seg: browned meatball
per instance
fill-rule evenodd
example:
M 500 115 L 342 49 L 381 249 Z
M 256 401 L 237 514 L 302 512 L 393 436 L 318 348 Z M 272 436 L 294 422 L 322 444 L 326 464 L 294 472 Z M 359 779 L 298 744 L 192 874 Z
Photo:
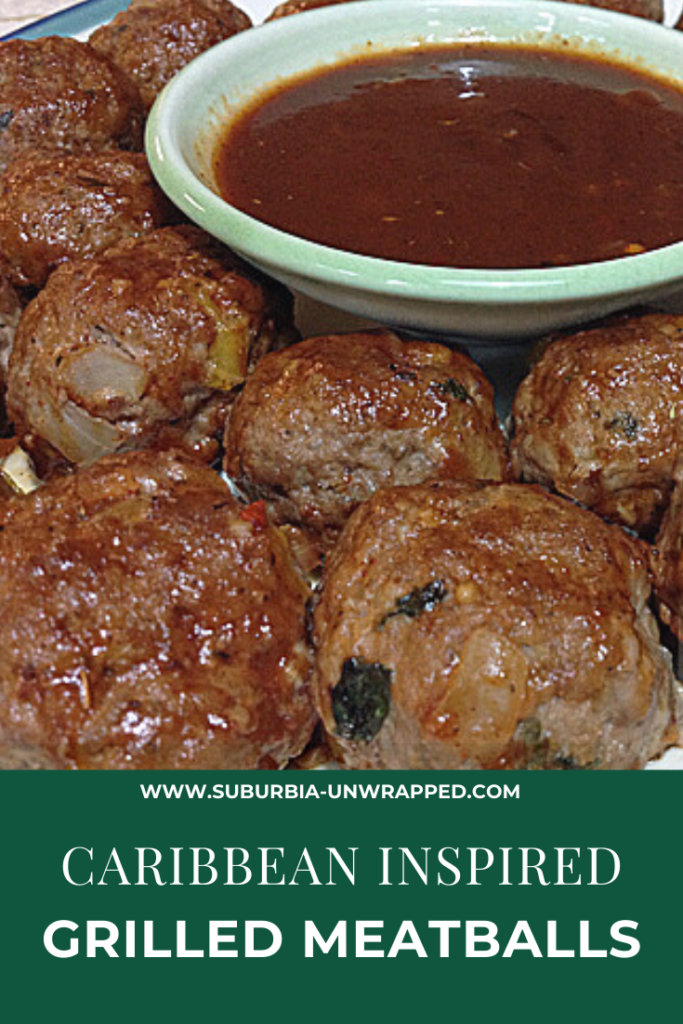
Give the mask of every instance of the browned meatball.
M 646 559 L 639 542 L 585 510 L 533 486 L 436 482 L 380 492 L 354 512 L 328 562 L 321 597 L 314 616 L 316 651 L 314 694 L 324 725 L 350 768 L 638 768 L 674 741 L 675 683 L 668 654 L 660 645 L 655 621 L 647 605 L 650 589 Z
M 212 46 L 250 27 L 252 23 L 248 15 L 227 0 L 133 0 L 129 7 L 107 24 L 95 31 L 88 41 L 100 52 L 107 55 L 126 73 L 139 89 L 145 107 L 149 109 L 164 85 L 189 62 Z
M 310 655 L 305 638 L 306 591 L 276 530 L 268 525 L 262 509 L 238 505 L 218 475 L 177 453 L 136 452 L 114 457 L 0 507 L 0 767 L 109 769 L 186 768 L 277 768 L 304 748 L 315 722 L 309 689 Z
M 295 523 L 323 533 L 338 530 L 354 507 L 380 487 L 418 482 L 430 477 L 501 479 L 507 475 L 507 456 L 504 438 L 494 410 L 492 388 L 474 362 L 464 354 L 437 344 L 402 340 L 390 331 L 376 331 L 311 338 L 265 358 L 248 380 L 232 411 L 226 434 L 226 470 L 248 494 L 266 499 L 277 521 Z
M 139 149 L 142 141 L 142 115 L 138 93 L 119 69 L 85 43 L 70 38 L 46 37 L 29 41 L 16 39 L 0 42 L 0 174 L 19 153 L 36 146 L 50 147 L 73 151 L 85 147 L 95 150 L 114 148 Z
M 262 283 L 246 272 L 230 252 L 214 244 L 198 228 L 166 228 L 125 242 L 92 259 L 70 262 L 58 268 L 21 318 L 10 363 L 7 393 L 8 413 L 28 448 L 41 460 L 58 455 L 72 464 L 86 464 L 116 450 L 183 443 L 208 461 L 216 456 L 231 392 L 245 377 L 250 366 L 290 329 L 291 307 L 288 295 Z
M 341 3 L 349 2 L 349 0 L 286 0 L 274 8 L 266 20 L 270 21 L 315 9 L 335 5 Z
M 9 273 L 16 284 L 42 287 L 55 267 L 70 259 L 95 255 L 128 237 L 136 237 L 172 219 L 172 208 L 154 181 L 144 154 L 115 151 L 72 154 L 30 151 L 11 163 L 0 182 L 0 249 L 8 265 Z
M 513 406 L 514 436 L 511 445 L 513 469 L 518 478 L 550 485 L 607 517 L 648 534 L 658 525 L 670 492 L 676 456 L 677 422 L 683 410 L 683 317 L 663 313 L 628 318 L 558 339 L 549 345 L 519 389 Z

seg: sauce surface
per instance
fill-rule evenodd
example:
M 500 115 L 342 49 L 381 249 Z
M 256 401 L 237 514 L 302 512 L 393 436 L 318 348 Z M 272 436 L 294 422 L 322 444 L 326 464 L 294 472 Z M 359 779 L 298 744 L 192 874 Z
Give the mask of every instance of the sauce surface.
M 220 192 L 232 205 L 267 223 L 301 237 L 347 251 L 413 263 L 478 268 L 531 268 L 606 260 L 659 247 L 683 239 L 683 91 L 637 71 L 576 54 L 468 44 L 408 51 L 360 59 L 302 77 L 263 97 L 230 124 L 216 151 L 215 172 Z

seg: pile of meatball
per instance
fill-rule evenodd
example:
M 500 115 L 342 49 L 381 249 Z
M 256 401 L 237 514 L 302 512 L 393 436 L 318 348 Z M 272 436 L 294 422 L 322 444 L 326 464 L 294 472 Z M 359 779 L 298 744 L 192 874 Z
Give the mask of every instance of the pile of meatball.
M 544 341 L 504 425 L 498 420 L 491 383 L 465 350 L 435 340 L 411 340 L 385 327 L 300 339 L 291 295 L 184 220 L 156 186 L 141 148 L 145 117 L 163 85 L 195 55 L 251 25 L 249 17 L 227 0 L 137 0 L 84 43 L 66 38 L 0 42 L 0 769 L 284 768 L 332 758 L 346 768 L 542 769 L 639 768 L 681 739 L 683 705 L 670 650 L 683 634 L 683 316 L 642 311 Z M 18 449 L 30 458 L 38 486 L 21 489 L 7 467 Z M 625 0 L 628 12 L 661 19 L 659 0 Z M 291 0 L 272 11 L 272 19 L 323 5 L 320 0 Z

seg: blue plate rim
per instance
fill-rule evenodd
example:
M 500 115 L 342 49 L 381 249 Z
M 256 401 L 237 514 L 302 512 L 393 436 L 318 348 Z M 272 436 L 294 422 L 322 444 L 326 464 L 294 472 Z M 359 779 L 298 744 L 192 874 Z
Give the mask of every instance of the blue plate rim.
M 1 37 L 3 40 L 20 39 L 33 39 L 47 35 L 73 36 L 93 30 L 109 20 L 128 6 L 128 0 L 82 0 L 70 7 L 32 22 Z

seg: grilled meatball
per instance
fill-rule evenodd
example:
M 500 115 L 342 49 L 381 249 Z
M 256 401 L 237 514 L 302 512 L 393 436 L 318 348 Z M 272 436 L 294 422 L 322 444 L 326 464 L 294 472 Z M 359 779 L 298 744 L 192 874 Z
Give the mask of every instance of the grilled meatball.
M 133 0 L 129 7 L 111 21 L 94 32 L 89 41 L 94 48 L 111 58 L 138 87 L 145 107 L 149 109 L 165 84 L 190 61 L 214 45 L 250 27 L 252 23 L 248 15 L 227 0 Z
M 624 319 L 558 339 L 549 345 L 519 389 L 513 406 L 514 436 L 511 445 L 513 469 L 517 478 L 549 485 L 607 517 L 647 534 L 656 528 L 670 493 L 676 456 L 676 423 L 683 410 L 683 317 L 662 313 Z
M 433 482 L 417 486 L 380 491 L 353 514 L 328 562 L 320 600 L 313 617 L 316 652 L 314 695 L 325 727 L 350 768 L 638 768 L 673 741 L 675 686 L 668 653 L 660 646 L 655 620 L 647 605 L 650 589 L 646 559 L 639 542 L 590 513 L 535 486 Z
M 264 358 L 247 382 L 232 411 L 226 434 L 226 470 L 249 495 L 266 499 L 277 522 L 292 522 L 322 533 L 338 531 L 353 508 L 380 487 L 418 482 L 430 477 L 501 479 L 507 475 L 506 445 L 494 409 L 492 388 L 474 362 L 466 355 L 437 344 L 403 341 L 389 330 L 315 337 Z
M 198 228 L 167 228 L 124 242 L 97 257 L 61 265 L 26 309 L 18 329 L 8 372 L 7 409 L 17 431 L 42 467 L 58 456 L 73 464 L 86 464 L 117 450 L 183 443 L 207 461 L 215 458 L 232 389 L 245 378 L 248 368 L 291 327 L 290 297 L 250 276 L 227 249 L 214 245 Z
M 27 497 L 0 505 L 0 767 L 105 769 L 194 768 L 222 769 L 279 767 L 303 749 L 315 723 L 309 689 L 310 655 L 305 639 L 305 590 L 277 533 L 267 522 L 261 508 L 239 506 L 217 474 L 177 453 L 133 452 L 103 460 L 96 466 L 47 485 Z
M 26 149 L 39 146 L 75 151 L 85 147 L 97 151 L 110 148 L 139 149 L 142 142 L 142 115 L 138 91 L 109 60 L 86 44 L 70 38 L 46 37 L 30 41 L 16 39 L 0 42 L 0 173 L 4 172 L 8 163 Z
M 96 255 L 128 237 L 136 237 L 172 219 L 171 207 L 154 181 L 146 159 L 142 154 L 117 151 L 72 154 L 30 151 L 11 163 L 0 183 L 0 247 L 15 284 L 42 287 L 55 267 L 69 259 Z

